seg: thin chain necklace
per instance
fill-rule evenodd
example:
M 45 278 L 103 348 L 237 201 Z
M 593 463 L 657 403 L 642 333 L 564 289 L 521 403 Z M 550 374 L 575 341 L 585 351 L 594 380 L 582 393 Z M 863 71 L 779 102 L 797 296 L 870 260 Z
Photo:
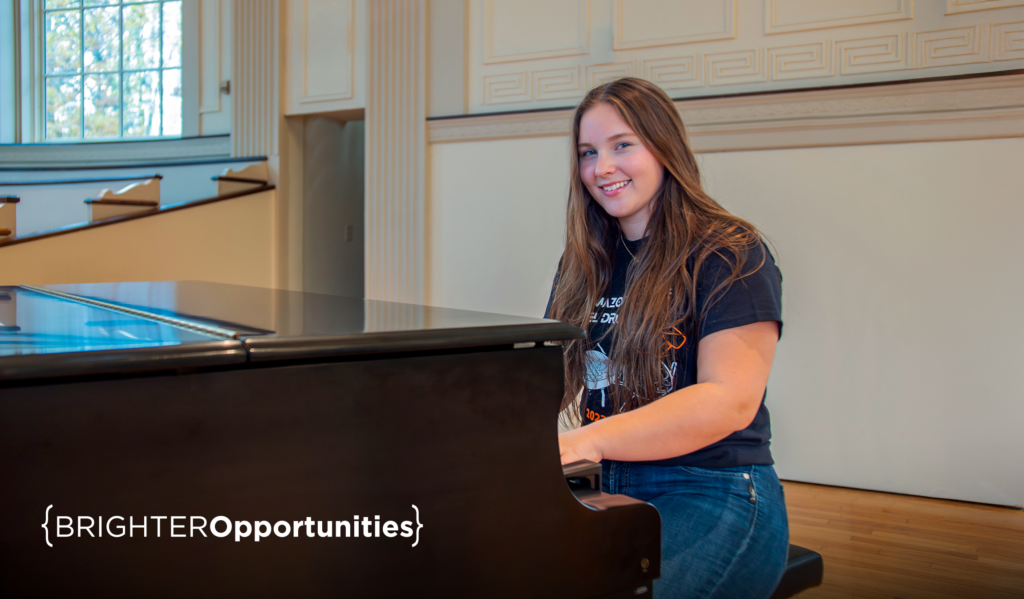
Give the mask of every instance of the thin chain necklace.
M 636 256 L 632 253 L 625 241 L 620 230 L 620 240 L 634 262 L 636 260 Z

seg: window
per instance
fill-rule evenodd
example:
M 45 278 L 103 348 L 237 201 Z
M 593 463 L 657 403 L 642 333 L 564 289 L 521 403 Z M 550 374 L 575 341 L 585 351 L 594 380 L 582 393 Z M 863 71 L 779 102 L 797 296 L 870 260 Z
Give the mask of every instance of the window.
M 116 139 L 180 136 L 182 131 L 182 86 L 181 65 L 182 13 L 181 0 L 140 2 L 111 0 L 45 0 L 43 19 L 44 73 L 44 135 L 46 140 Z

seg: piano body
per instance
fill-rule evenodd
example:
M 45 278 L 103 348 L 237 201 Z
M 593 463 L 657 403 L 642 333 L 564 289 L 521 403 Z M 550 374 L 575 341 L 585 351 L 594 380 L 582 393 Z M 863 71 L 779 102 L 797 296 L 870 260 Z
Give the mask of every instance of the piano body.
M 199 282 L 160 282 L 0 288 L 0 592 L 5 596 L 101 596 L 646 597 L 660 565 L 660 517 L 651 505 L 600 492 L 599 469 L 559 466 L 555 421 L 563 388 L 561 347 L 545 344 L 581 336 L 581 330 L 559 322 L 342 297 Z

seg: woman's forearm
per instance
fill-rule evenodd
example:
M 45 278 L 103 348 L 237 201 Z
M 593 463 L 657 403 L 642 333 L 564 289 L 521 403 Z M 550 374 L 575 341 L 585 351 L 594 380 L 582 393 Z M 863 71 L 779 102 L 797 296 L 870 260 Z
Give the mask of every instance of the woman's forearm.
M 738 399 L 730 396 L 730 390 L 713 383 L 702 383 L 678 390 L 644 407 L 603 419 L 567 434 L 585 435 L 604 459 L 624 461 L 644 461 L 665 459 L 687 454 L 712 444 L 749 425 L 756 413 L 756 404 L 751 412 L 749 398 Z

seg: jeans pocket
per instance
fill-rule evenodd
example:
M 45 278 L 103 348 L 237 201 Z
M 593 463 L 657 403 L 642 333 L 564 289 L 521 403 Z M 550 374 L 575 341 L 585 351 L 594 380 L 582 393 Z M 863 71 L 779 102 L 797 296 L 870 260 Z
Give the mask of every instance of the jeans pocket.
M 751 480 L 750 467 L 719 468 L 721 469 L 700 468 L 689 466 L 676 466 L 681 470 L 692 475 L 701 476 L 725 478 Z

